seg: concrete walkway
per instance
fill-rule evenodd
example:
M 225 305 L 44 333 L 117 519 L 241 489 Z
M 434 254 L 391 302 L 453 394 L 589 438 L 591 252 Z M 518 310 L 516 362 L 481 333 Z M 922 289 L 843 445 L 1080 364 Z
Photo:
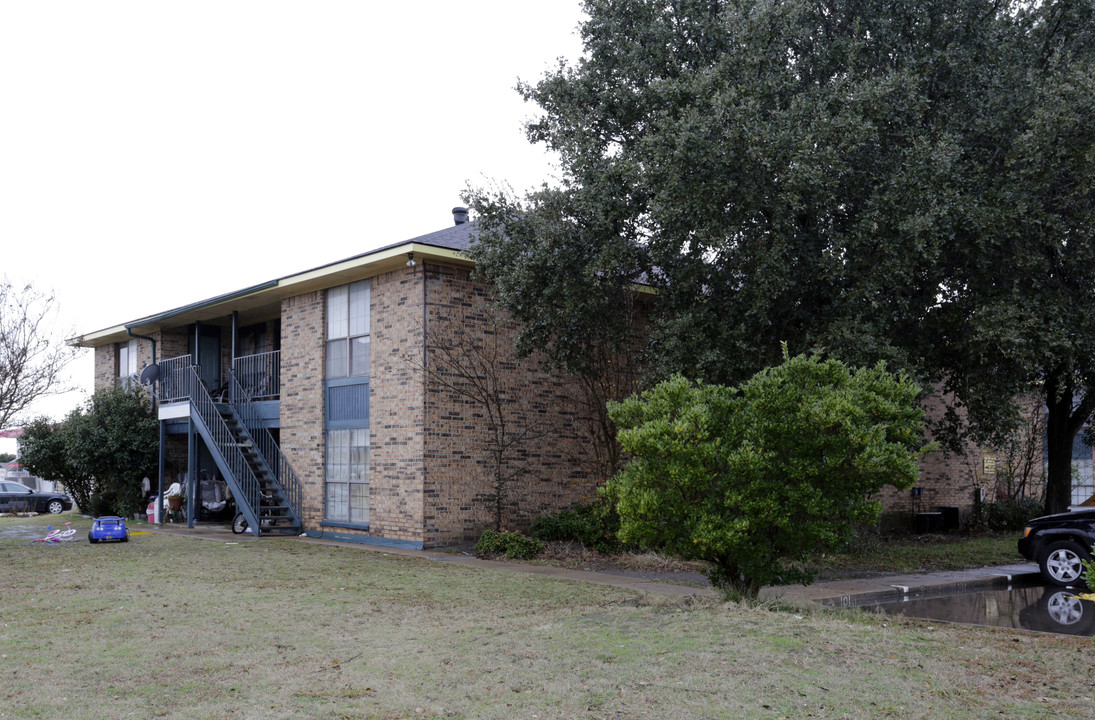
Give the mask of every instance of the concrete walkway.
M 905 595 L 931 592 L 962 591 L 974 588 L 1038 580 L 1038 567 L 1034 562 L 967 570 L 871 577 L 815 583 L 807 586 L 793 585 L 763 588 L 761 599 L 782 599 L 850 606 L 867 599 L 899 598 Z M 301 536 L 294 539 L 304 543 L 341 547 L 393 555 L 416 557 L 432 561 L 504 572 L 520 573 L 573 581 L 608 585 L 634 591 L 677 597 L 698 597 L 719 598 L 719 593 L 710 587 L 676 583 L 664 573 L 648 576 L 633 574 L 626 575 L 521 563 L 487 560 L 455 552 L 394 548 Z M 249 534 L 234 535 L 228 525 L 200 524 L 189 530 L 184 524 L 147 526 L 147 530 L 201 539 L 234 542 L 263 541 Z

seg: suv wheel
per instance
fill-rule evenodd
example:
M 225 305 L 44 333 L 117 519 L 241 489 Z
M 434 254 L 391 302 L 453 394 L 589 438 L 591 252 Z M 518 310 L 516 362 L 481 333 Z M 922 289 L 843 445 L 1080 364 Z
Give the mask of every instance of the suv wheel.
M 1082 546 L 1072 541 L 1058 541 L 1047 546 L 1043 552 L 1039 561 L 1040 570 L 1044 579 L 1053 584 L 1065 586 L 1081 583 L 1084 572 L 1083 562 L 1090 561 L 1091 556 Z

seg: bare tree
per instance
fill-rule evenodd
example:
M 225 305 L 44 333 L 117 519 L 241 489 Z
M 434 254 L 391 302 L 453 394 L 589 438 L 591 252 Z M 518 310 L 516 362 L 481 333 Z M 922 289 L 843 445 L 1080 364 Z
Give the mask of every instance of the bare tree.
M 617 429 L 609 415 L 607 405 L 610 401 L 622 401 L 639 391 L 643 367 L 640 349 L 641 337 L 635 320 L 630 320 L 627 325 L 630 329 L 631 343 L 618 349 L 602 346 L 594 347 L 589 354 L 589 371 L 573 376 L 563 388 L 577 408 L 581 409 L 580 415 L 590 442 L 583 443 L 571 459 L 589 469 L 594 475 L 599 485 L 603 485 L 621 469 L 625 459 L 617 437 Z M 627 309 L 634 315 L 634 300 Z
M 56 301 L 54 295 L 38 291 L 29 283 L 22 286 L 13 285 L 5 276 L 0 282 L 0 429 L 16 420 L 33 401 L 40 397 L 69 390 L 62 380 L 62 371 L 76 356 L 77 351 L 64 345 L 54 324 L 56 319 Z
M 999 450 L 1004 467 L 997 467 L 997 496 L 1003 495 L 1008 501 L 1027 497 L 1042 498 L 1045 488 L 1045 478 L 1043 454 L 1046 429 L 1046 412 L 1040 397 L 1035 396 L 1020 401 L 1024 411 L 1022 424 Z
M 530 443 L 548 435 L 552 429 L 539 418 L 534 399 L 515 383 L 516 362 L 503 313 L 488 302 L 480 301 L 464 312 L 449 310 L 431 318 L 425 332 L 426 356 L 409 353 L 403 355 L 404 360 L 424 372 L 429 383 L 466 401 L 480 417 L 485 440 L 483 450 L 486 457 L 484 467 L 490 489 L 494 529 L 501 530 L 510 486 L 528 470 L 527 453 Z

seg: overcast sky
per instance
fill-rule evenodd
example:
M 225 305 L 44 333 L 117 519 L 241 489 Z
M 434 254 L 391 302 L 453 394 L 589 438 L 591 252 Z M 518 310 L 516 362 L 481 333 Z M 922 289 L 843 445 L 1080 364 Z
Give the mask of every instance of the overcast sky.
M 467 184 L 507 183 L 519 191 L 553 180 L 553 157 L 525 140 L 522 123 L 537 111 L 513 90 L 518 79 L 535 81 L 561 57 L 572 61 L 580 55 L 580 0 L 382 3 L 320 0 L 294 2 L 229 0 L 177 2 L 82 0 L 45 2 L 0 2 L 0 274 L 56 292 L 64 336 L 92 331 L 447 227 Z M 90 352 L 73 369 L 83 392 L 39 403 L 35 413 L 60 418 L 92 388 Z

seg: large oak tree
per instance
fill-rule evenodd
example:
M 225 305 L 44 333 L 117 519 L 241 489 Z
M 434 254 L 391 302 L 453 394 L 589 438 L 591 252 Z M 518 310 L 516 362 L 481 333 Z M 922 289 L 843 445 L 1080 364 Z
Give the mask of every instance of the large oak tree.
M 1090 0 L 1035 2 L 972 0 L 750 2 L 743 0 L 587 0 L 583 58 L 518 89 L 543 111 L 527 128 L 529 138 L 560 153 L 562 182 L 525 198 L 542 238 L 577 230 L 581 243 L 525 243 L 515 269 L 536 266 L 541 277 L 557 270 L 587 278 L 633 277 L 635 257 L 641 257 L 660 297 L 650 354 L 656 370 L 732 385 L 779 361 L 781 340 L 797 351 L 815 347 L 856 366 L 882 361 L 955 393 L 950 436 L 996 441 L 1013 429 L 1019 414 L 1014 399 L 1037 388 L 1049 408 L 1049 509 L 1060 509 L 1069 501 L 1071 444 L 1095 402 L 1095 262 L 1093 240 L 1095 135 L 1095 4 Z M 547 318 L 560 299 L 547 294 L 522 296 L 527 315 Z M 585 330 L 564 312 L 550 333 L 571 338 Z M 483 194 L 475 206 L 498 217 L 499 204 Z M 510 225 L 521 224 L 521 213 L 509 213 Z

